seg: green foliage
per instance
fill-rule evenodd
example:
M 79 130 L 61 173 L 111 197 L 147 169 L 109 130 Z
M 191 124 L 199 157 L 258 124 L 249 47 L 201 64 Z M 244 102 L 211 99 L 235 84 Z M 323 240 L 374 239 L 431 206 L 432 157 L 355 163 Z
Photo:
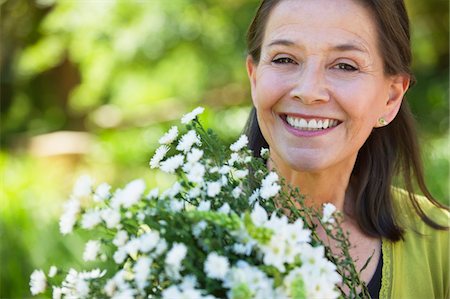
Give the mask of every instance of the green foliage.
M 439 201 L 449 206 L 450 206 L 450 187 L 449 183 L 450 171 L 450 140 L 447 135 L 439 138 L 433 137 L 425 137 L 423 143 L 425 152 L 424 159 L 426 183 L 434 197 Z
M 227 106 L 243 103 L 248 98 L 245 90 L 244 47 L 246 26 L 255 7 L 253 1 L 243 0 L 229 1 L 225 4 L 212 1 L 175 0 L 135 1 L 115 1 L 56 1 L 49 12 L 36 24 L 38 39 L 31 41 L 22 51 L 13 53 L 15 57 L 12 67 L 16 90 L 11 96 L 14 100 L 7 110 L 16 111 L 19 99 L 32 103 L 50 101 L 43 106 L 44 111 L 53 105 L 51 101 L 64 101 L 60 107 L 69 121 L 43 127 L 43 129 L 68 128 L 75 119 L 86 119 L 95 114 L 96 110 L 106 104 L 121 111 L 123 123 L 135 120 L 137 114 L 159 114 L 159 121 L 169 120 L 174 106 L 180 106 L 178 111 L 185 111 L 209 92 L 208 99 L 213 106 L 225 106 L 219 101 L 228 100 Z M 44 81 L 41 87 L 47 94 L 47 100 L 36 94 L 32 84 L 44 74 L 51 72 L 62 75 L 61 80 L 69 81 L 61 88 L 65 98 L 59 99 L 53 82 Z M 7 129 L 30 129 L 29 125 L 18 123 L 33 112 L 18 114 L 5 111 L 8 122 L 16 122 Z M 28 3 L 27 8 L 31 11 L 41 11 L 44 7 Z M 233 82 L 237 84 L 228 91 L 220 89 Z M 29 85 L 31 90 L 18 88 Z M 7 2 L 6 7 L 14 4 Z M 66 78 L 68 73 L 73 79 Z M 21 20 L 7 20 L 12 22 Z

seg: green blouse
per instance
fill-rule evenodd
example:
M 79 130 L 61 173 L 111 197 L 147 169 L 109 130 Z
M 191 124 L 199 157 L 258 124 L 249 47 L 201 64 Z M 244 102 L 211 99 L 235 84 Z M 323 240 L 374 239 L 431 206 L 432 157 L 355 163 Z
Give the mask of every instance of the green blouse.
M 450 298 L 450 279 L 449 275 L 450 269 L 450 246 L 449 231 L 433 229 L 422 221 L 415 212 L 406 196 L 406 192 L 398 191 L 396 195 L 395 205 L 398 217 L 405 229 L 404 239 L 397 242 L 392 242 L 388 240 L 382 240 L 382 247 L 383 261 L 381 289 L 379 298 L 402 299 L 415 299 Z M 426 214 L 438 224 L 449 225 L 450 214 L 434 206 L 424 198 L 420 198 L 420 204 Z

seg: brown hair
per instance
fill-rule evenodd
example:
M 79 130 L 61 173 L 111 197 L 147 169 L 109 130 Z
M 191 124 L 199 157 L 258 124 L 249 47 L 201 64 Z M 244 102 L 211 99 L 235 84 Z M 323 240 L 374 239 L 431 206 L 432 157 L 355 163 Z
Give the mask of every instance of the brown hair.
M 420 190 L 430 202 L 441 208 L 448 209 L 432 197 L 425 183 L 414 118 L 406 101 L 402 101 L 401 107 L 395 119 L 387 126 L 373 130 L 359 152 L 352 174 L 352 180 L 356 187 L 355 218 L 363 231 L 370 236 L 381 236 L 396 242 L 402 238 L 404 230 L 395 219 L 392 197 L 392 181 L 395 175 L 400 178 L 408 194 L 409 199 L 416 212 L 425 223 L 436 229 L 449 229 L 435 222 L 426 215 L 414 194 L 414 184 L 416 183 Z M 384 70 L 387 75 L 408 74 L 411 79 L 411 85 L 416 82 L 410 68 L 412 55 L 410 44 L 409 21 L 403 0 L 355 0 L 371 11 L 374 17 L 378 31 L 379 50 L 384 61 Z M 281 0 L 262 0 L 248 31 L 247 37 L 248 51 L 255 64 L 259 62 L 261 49 L 266 25 L 271 12 Z M 253 107 L 244 130 L 249 139 L 249 146 L 257 157 L 262 147 L 269 147 L 259 127 L 256 115 L 256 109 Z

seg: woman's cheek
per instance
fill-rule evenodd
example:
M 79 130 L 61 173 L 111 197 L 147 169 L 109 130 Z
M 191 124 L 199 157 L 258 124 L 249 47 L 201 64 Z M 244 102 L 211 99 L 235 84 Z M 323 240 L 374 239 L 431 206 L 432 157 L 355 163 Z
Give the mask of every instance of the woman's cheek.
M 260 77 L 257 88 L 257 100 L 258 104 L 257 108 L 264 109 L 270 109 L 283 97 L 284 87 L 281 80 L 279 76 L 271 75 L 265 75 Z

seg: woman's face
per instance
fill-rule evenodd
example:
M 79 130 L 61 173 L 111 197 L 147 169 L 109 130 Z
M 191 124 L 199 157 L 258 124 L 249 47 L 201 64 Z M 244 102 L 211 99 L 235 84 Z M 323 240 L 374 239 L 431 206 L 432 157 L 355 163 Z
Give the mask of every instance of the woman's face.
M 376 28 L 369 11 L 350 0 L 283 0 L 273 9 L 269 17 L 264 36 L 259 63 L 254 63 L 250 57 L 246 62 L 251 83 L 253 101 L 261 130 L 270 147 L 272 156 L 276 163 L 283 163 L 294 170 L 313 172 L 326 170 L 334 166 L 345 165 L 353 167 L 358 151 L 366 140 L 380 117 L 384 117 L 389 123 L 397 112 L 408 83 L 407 79 L 384 75 L 383 62 L 378 50 Z

